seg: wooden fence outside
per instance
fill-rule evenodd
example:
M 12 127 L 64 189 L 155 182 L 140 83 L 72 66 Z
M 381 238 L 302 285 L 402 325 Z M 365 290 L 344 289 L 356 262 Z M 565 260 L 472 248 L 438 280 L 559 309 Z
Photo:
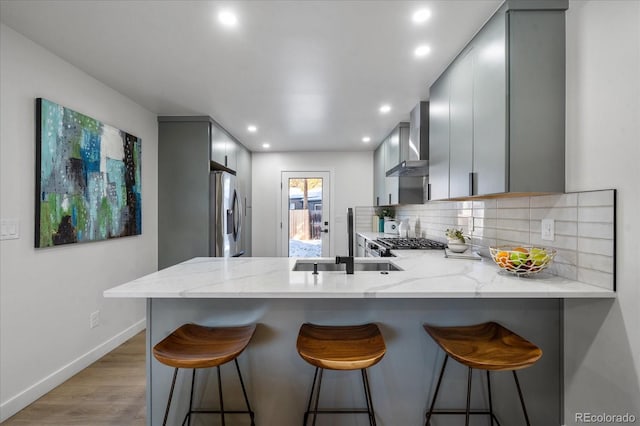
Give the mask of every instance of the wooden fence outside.
M 315 240 L 321 238 L 322 218 L 321 211 L 310 211 L 307 209 L 301 209 L 297 210 L 289 210 L 289 238 L 299 240 Z

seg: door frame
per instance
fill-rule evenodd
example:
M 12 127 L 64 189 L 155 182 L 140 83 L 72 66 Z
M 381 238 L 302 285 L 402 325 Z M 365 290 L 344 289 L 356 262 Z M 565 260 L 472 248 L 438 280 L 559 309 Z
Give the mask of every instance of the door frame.
M 283 257 L 288 257 L 289 240 L 288 229 L 288 213 L 289 209 L 288 200 L 288 179 L 293 178 L 323 178 L 323 218 L 328 217 L 329 225 L 329 231 L 327 237 L 326 249 L 323 241 L 323 250 L 328 256 L 332 256 L 334 251 L 333 242 L 333 230 L 335 222 L 333 204 L 333 195 L 332 176 L 333 174 L 331 170 L 308 171 L 298 171 L 282 170 L 280 176 L 280 199 L 278 204 L 279 230 L 279 236 L 277 239 L 277 255 Z M 326 192 L 324 190 L 328 190 L 328 197 Z

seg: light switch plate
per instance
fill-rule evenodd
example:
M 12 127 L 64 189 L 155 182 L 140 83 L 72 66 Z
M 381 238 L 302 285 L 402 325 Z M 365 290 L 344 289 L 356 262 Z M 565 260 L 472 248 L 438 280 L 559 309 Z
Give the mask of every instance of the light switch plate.
M 554 241 L 555 237 L 555 223 L 554 219 L 542 219 L 541 226 L 541 239 L 548 241 Z
M 0 225 L 0 240 L 19 239 L 19 221 L 17 220 L 2 219 Z

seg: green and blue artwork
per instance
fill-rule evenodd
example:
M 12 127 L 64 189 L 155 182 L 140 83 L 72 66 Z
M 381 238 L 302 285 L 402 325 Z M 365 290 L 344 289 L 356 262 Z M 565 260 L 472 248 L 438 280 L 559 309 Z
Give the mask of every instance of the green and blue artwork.
M 35 247 L 44 247 L 101 240 L 141 234 L 141 142 L 139 138 L 75 111 L 39 97 L 36 101 L 36 220 Z

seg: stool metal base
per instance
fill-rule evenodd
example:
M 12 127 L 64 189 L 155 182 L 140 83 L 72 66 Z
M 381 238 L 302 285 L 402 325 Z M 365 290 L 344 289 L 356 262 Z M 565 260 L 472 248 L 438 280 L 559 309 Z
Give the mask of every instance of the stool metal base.
M 489 415 L 491 420 L 491 426 L 493 426 L 495 421 L 496 425 L 501 426 L 493 411 L 491 389 L 490 372 L 486 369 L 489 406 L 488 411 L 470 409 L 470 401 L 472 377 L 472 368 L 468 366 L 467 406 L 465 410 L 434 410 L 435 403 L 437 398 L 443 376 L 449 357 L 449 355 L 446 355 L 440 373 L 433 398 L 430 407 L 425 416 L 425 426 L 430 426 L 430 420 L 433 415 L 465 415 L 466 419 L 465 426 L 469 426 L 469 421 L 470 415 Z M 526 423 L 527 426 L 530 426 L 530 423 L 516 371 L 512 370 L 513 375 L 517 388 Z
M 316 420 L 318 414 L 367 414 L 369 418 L 369 422 L 370 426 L 376 426 L 375 414 L 366 369 L 361 369 L 363 385 L 367 407 L 366 409 L 325 409 L 319 410 L 318 406 L 321 386 L 324 369 L 316 367 L 308 403 L 307 409 L 304 414 L 303 422 L 303 426 L 307 426 L 308 419 L 310 414 L 313 414 L 312 426 L 315 426 Z M 316 394 L 315 398 L 314 409 L 311 411 L 311 405 L 314 398 L 314 389 Z M 316 379 L 318 384 L 316 390 Z M 320 371 L 319 378 L 318 375 L 318 371 Z
M 195 375 L 196 369 L 193 369 L 192 376 L 190 394 L 189 410 L 183 419 L 182 426 L 186 425 L 190 426 L 192 414 L 221 414 L 222 426 L 225 426 L 225 414 L 249 414 L 251 421 L 251 426 L 255 426 L 254 418 L 255 414 L 251 409 L 244 383 L 238 363 L 236 358 L 234 361 L 242 389 L 244 398 L 247 406 L 247 410 L 225 410 L 224 405 L 222 389 L 222 384 L 220 370 L 220 366 L 217 366 L 217 373 L 219 396 L 220 410 L 211 410 L 193 409 L 193 396 L 195 380 Z M 178 368 L 175 368 L 168 400 L 162 425 L 166 426 L 176 380 L 178 371 Z

